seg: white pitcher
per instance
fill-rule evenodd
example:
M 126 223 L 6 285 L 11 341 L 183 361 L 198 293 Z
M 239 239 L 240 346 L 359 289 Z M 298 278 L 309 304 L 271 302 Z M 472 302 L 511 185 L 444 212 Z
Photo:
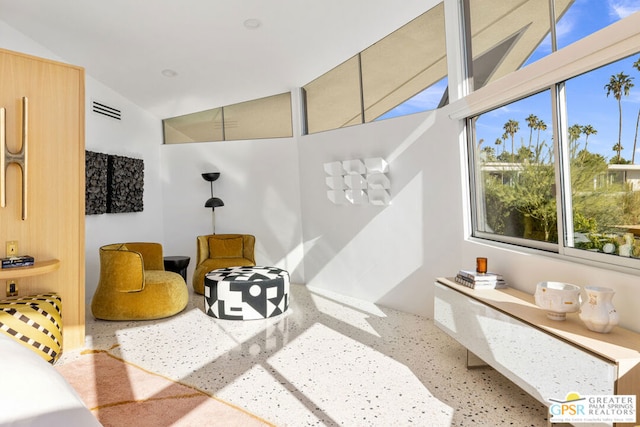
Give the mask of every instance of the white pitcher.
M 612 303 L 612 299 L 615 293 L 612 289 L 598 286 L 585 286 L 587 297 L 580 309 L 579 316 L 589 330 L 601 333 L 608 333 L 619 323 L 619 316 L 615 308 Z

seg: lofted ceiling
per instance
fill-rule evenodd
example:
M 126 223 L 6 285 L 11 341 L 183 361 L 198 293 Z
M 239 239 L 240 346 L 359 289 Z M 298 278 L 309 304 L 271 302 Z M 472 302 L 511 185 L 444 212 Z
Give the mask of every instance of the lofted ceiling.
M 49 50 L 66 62 L 84 67 L 89 75 L 161 119 L 286 92 L 304 85 L 400 27 L 437 4 L 438 0 L 170 0 L 112 0 L 107 2 L 63 0 L 0 0 L 0 20 Z M 174 71 L 176 76 L 164 76 Z

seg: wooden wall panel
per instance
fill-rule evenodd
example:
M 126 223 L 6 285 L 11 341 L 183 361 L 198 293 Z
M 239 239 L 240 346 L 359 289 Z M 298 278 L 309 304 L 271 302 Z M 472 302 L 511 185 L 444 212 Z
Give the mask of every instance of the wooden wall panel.
M 59 267 L 56 271 L 18 279 L 19 296 L 54 290 L 62 296 L 64 332 L 64 350 L 83 346 L 85 331 L 84 186 L 85 182 L 84 139 L 84 72 L 82 68 L 0 49 L 0 106 L 5 107 L 7 120 L 6 133 L 7 145 L 12 152 L 18 152 L 21 146 L 22 122 L 22 97 L 28 97 L 27 194 L 27 219 L 21 219 L 21 189 L 22 181 L 19 167 L 13 164 L 8 167 L 6 182 L 7 193 L 6 207 L 0 209 L 0 253 L 4 254 L 5 241 L 18 240 L 19 254 L 35 256 L 36 261 L 59 260 Z M 4 280 L 0 280 L 0 296 L 4 297 Z M 2 279 L 8 277 L 9 271 L 1 271 Z

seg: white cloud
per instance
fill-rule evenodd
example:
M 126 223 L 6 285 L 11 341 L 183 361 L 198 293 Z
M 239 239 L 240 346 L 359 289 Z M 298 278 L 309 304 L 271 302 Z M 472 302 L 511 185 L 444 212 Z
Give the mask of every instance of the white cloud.
M 431 109 L 435 109 L 440 101 L 447 86 L 446 81 L 442 81 L 433 85 L 391 110 L 393 112 L 391 116 L 407 115 L 415 112 L 424 111 Z
M 609 12 L 611 16 L 615 19 L 622 19 L 640 10 L 640 0 L 610 0 L 609 3 Z
M 575 24 L 575 16 L 568 14 L 556 24 L 556 36 L 558 40 L 569 34 L 574 30 Z

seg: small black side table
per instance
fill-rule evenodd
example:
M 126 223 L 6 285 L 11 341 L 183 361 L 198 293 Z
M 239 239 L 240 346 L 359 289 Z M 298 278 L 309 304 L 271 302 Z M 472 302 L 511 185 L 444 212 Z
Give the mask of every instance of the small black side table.
M 190 257 L 186 256 L 167 256 L 163 258 L 165 270 L 175 272 L 180 274 L 186 282 L 187 278 L 187 268 L 190 261 Z

